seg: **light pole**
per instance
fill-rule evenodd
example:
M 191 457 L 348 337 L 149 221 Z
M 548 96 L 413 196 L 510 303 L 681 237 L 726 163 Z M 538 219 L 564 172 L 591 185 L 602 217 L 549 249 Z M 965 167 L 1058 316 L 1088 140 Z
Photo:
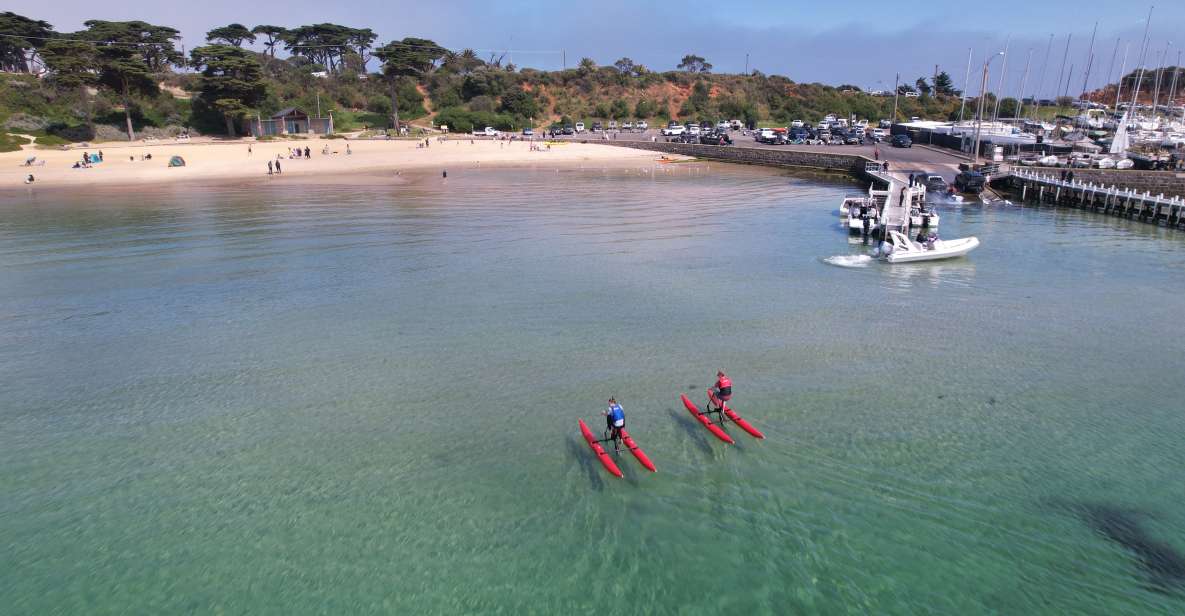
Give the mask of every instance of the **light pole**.
M 979 164 L 979 154 L 982 118 L 984 109 L 984 104 L 986 96 L 986 87 L 988 82 L 989 68 L 990 63 L 999 56 L 1003 56 L 1005 52 L 1001 51 L 991 56 L 985 61 L 982 72 L 981 93 L 978 108 L 972 161 L 974 166 Z
M 893 114 L 890 120 L 891 125 L 896 122 L 896 117 L 898 105 L 899 85 L 899 78 L 900 76 L 898 72 L 896 75 L 894 89 L 894 105 Z

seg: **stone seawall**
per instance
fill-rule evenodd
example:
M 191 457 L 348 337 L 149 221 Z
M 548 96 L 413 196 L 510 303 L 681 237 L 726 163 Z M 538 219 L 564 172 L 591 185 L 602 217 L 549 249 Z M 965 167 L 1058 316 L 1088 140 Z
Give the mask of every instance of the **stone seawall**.
M 863 156 L 802 151 L 790 149 L 779 149 L 673 143 L 664 142 L 620 141 L 599 142 L 591 140 L 587 143 L 602 143 L 606 145 L 625 147 L 727 162 L 793 168 L 811 168 L 852 174 L 866 180 L 865 165 L 873 160 Z

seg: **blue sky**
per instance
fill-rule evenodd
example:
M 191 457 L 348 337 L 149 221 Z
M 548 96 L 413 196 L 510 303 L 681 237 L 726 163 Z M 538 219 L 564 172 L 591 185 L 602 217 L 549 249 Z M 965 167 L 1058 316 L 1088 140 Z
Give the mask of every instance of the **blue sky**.
M 981 64 L 987 54 L 1001 50 L 1011 36 L 1007 67 L 998 59 L 993 65 L 993 90 L 1001 69 L 1005 69 L 1005 92 L 1019 90 L 1029 50 L 1033 50 L 1027 92 L 1037 88 L 1050 34 L 1055 34 L 1042 95 L 1053 95 L 1058 74 L 1063 73 L 1060 90 L 1081 91 L 1093 24 L 1099 23 L 1090 82 L 1092 88 L 1104 82 L 1108 72 L 1117 74 L 1127 44 L 1129 69 L 1137 64 L 1149 4 L 1126 1 L 1001 0 L 991 3 L 942 2 L 921 0 L 825 2 L 754 0 L 746 2 L 629 2 L 614 0 L 579 2 L 521 0 L 409 2 L 401 0 L 359 0 L 333 3 L 322 0 L 288 0 L 248 3 L 237 0 L 204 0 L 197 3 L 137 0 L 101 4 L 90 0 L 7 0 L 5 9 L 53 23 L 61 32 L 80 29 L 84 19 L 138 19 L 180 28 L 187 48 L 201 43 L 206 29 L 232 22 L 289 26 L 326 21 L 376 30 L 381 42 L 406 36 L 428 37 L 452 49 L 506 50 L 515 64 L 547 69 L 561 68 L 564 50 L 569 67 L 585 56 L 607 65 L 624 55 L 654 70 L 671 70 L 686 52 L 704 56 L 721 72 L 742 72 L 749 53 L 749 68 L 785 75 L 800 82 L 852 83 L 865 88 L 890 89 L 897 71 L 905 82 L 933 73 L 935 64 L 952 75 L 958 88 L 963 86 L 969 46 L 974 48 L 974 64 Z M 1153 64 L 1169 42 L 1169 64 L 1185 46 L 1185 1 L 1162 2 L 1154 9 L 1148 64 Z M 1067 34 L 1073 34 L 1065 71 L 1061 69 Z M 1111 69 L 1117 36 L 1123 39 Z

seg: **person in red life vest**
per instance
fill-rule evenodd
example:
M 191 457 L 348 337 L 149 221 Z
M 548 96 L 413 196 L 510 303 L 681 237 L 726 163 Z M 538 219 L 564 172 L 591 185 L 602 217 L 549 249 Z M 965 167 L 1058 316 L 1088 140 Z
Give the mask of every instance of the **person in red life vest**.
M 721 370 L 717 372 L 718 379 L 714 386 L 715 390 L 714 393 L 717 399 L 720 403 L 721 408 L 716 410 L 722 410 L 724 403 L 730 400 L 732 396 L 732 383 L 728 376 Z

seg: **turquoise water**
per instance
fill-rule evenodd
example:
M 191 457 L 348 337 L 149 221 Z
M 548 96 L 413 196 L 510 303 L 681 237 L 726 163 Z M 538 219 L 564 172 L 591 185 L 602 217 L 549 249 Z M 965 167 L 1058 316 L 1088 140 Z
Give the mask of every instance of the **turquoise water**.
M 7 614 L 681 613 L 1135 614 L 1185 612 L 1185 568 L 1181 327 L 1185 320 L 1185 234 L 1078 212 L 1006 207 L 943 208 L 942 236 L 977 235 L 984 244 L 967 259 L 937 264 L 834 267 L 826 258 L 868 252 L 839 229 L 835 210 L 842 196 L 861 189 L 841 179 L 712 165 L 650 169 L 470 170 L 402 185 L 183 188 L 6 197 L 0 205 L 0 583 Z M 624 404 L 632 433 L 659 468 L 654 475 L 624 455 L 624 481 L 607 475 L 578 436 L 576 418 L 600 426 L 599 411 L 610 394 Z M 736 385 L 735 407 L 769 437 L 758 442 L 734 429 L 738 445 L 719 444 L 681 408 L 680 391 L 700 401 L 715 369 L 726 368 Z

